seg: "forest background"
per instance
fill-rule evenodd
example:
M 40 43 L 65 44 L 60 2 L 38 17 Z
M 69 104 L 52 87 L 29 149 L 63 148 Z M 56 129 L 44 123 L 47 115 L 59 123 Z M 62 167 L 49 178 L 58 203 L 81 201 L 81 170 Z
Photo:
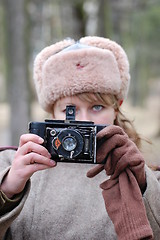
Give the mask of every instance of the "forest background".
M 41 110 L 38 104 L 33 84 L 32 71 L 34 58 L 38 52 L 46 46 L 68 37 L 78 40 L 82 36 L 88 35 L 92 36 L 96 35 L 113 39 L 123 46 L 128 56 L 130 62 L 131 76 L 131 84 L 128 99 L 128 103 L 124 103 L 123 108 L 124 113 L 134 122 L 137 129 L 143 136 L 152 141 L 152 144 L 144 143 L 143 149 L 147 161 L 151 164 L 160 165 L 160 156 L 159 152 L 160 144 L 160 0 L 154 0 L 75 0 L 0 0 L 0 145 L 18 145 L 20 134 L 28 132 L 28 121 L 42 121 L 49 116 Z

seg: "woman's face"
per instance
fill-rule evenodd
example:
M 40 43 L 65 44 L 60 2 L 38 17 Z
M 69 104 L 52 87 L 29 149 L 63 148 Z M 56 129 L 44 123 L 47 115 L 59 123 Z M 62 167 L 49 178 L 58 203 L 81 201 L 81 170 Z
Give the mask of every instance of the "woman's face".
M 77 96 L 74 96 L 70 97 L 66 97 L 59 100 L 58 99 L 54 106 L 54 113 L 53 115 L 54 119 L 61 120 L 65 120 L 66 114 L 66 106 L 68 105 L 72 105 L 76 106 L 76 120 L 79 121 L 91 121 L 95 123 L 96 124 L 113 124 L 116 117 L 116 113 L 113 107 L 112 106 L 108 106 L 103 103 L 95 98 L 95 101 L 93 98 L 92 102 L 85 101 L 80 98 Z

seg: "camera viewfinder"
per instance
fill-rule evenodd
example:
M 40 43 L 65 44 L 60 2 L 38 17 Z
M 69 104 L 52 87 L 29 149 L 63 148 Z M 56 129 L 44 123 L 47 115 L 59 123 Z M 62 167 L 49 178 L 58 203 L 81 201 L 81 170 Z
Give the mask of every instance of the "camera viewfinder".
M 76 107 L 72 105 L 68 105 L 70 106 L 66 106 L 66 120 L 75 120 L 75 117 Z

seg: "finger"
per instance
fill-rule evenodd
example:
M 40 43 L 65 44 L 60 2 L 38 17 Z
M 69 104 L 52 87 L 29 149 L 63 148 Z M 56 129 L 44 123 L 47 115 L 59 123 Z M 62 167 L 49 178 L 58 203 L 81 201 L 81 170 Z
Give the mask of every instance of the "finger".
M 40 170 L 43 170 L 54 167 L 56 166 L 56 162 L 50 159 L 39 155 L 35 153 L 30 153 L 24 156 L 19 157 L 16 162 L 13 166 L 12 169 L 18 173 L 19 177 L 19 179 L 29 179 L 32 175 L 34 173 Z
M 56 167 L 57 164 L 54 162 L 54 164 L 49 165 L 51 166 L 37 163 L 31 164 L 27 166 L 27 170 L 30 174 L 31 171 L 31 174 L 35 173 L 35 172 L 47 169 L 51 168 Z
M 23 145 L 29 141 L 30 141 L 34 142 L 38 144 L 42 144 L 44 141 L 44 139 L 39 136 L 38 135 L 29 133 L 30 134 L 25 134 L 21 135 L 19 143 L 19 147 L 23 146 Z
M 42 157 L 34 153 L 30 153 L 29 156 L 30 154 L 29 158 L 30 156 L 29 161 L 31 162 L 27 165 L 26 170 L 26 171 L 30 171 L 28 172 L 32 174 L 35 172 L 43 170 L 50 168 L 52 168 L 56 166 L 58 164 L 53 160 L 49 159 L 42 156 Z
M 118 126 L 112 125 L 110 125 L 106 127 L 102 129 L 102 130 L 97 133 L 97 139 L 99 139 L 103 138 L 107 139 L 111 137 L 116 134 L 121 135 L 126 135 L 126 134 L 123 130 L 123 129 Z
M 114 150 L 115 153 L 115 149 L 118 153 L 117 156 L 118 157 L 123 154 L 124 154 L 122 150 L 122 146 L 126 144 L 128 140 L 128 137 L 125 135 L 120 135 L 116 134 L 110 137 L 110 138 L 103 141 L 103 143 L 99 144 L 97 151 L 97 162 L 100 163 L 105 159 L 110 152 Z
M 87 173 L 87 177 L 92 178 L 98 174 L 104 169 L 104 165 L 100 164 L 97 165 L 93 168 L 88 171 Z
M 25 165 L 30 165 L 35 163 L 40 164 L 42 164 L 48 166 L 52 166 L 56 164 L 57 163 L 53 160 L 49 158 L 38 154 L 33 152 L 32 152 L 28 154 L 23 157 L 24 159 L 23 161 Z
M 47 149 L 43 146 L 33 142 L 29 141 L 17 150 L 16 156 L 25 155 L 31 152 L 34 152 L 40 155 L 50 158 L 51 156 Z

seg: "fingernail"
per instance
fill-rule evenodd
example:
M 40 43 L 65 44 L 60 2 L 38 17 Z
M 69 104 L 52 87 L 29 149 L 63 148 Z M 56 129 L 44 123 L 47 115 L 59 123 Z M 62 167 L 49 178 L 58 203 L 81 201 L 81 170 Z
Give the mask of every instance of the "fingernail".
M 41 145 L 44 141 L 44 139 L 40 137 L 39 138 L 38 140 Z
M 51 165 L 54 166 L 56 165 L 56 162 L 52 160 L 50 160 Z

